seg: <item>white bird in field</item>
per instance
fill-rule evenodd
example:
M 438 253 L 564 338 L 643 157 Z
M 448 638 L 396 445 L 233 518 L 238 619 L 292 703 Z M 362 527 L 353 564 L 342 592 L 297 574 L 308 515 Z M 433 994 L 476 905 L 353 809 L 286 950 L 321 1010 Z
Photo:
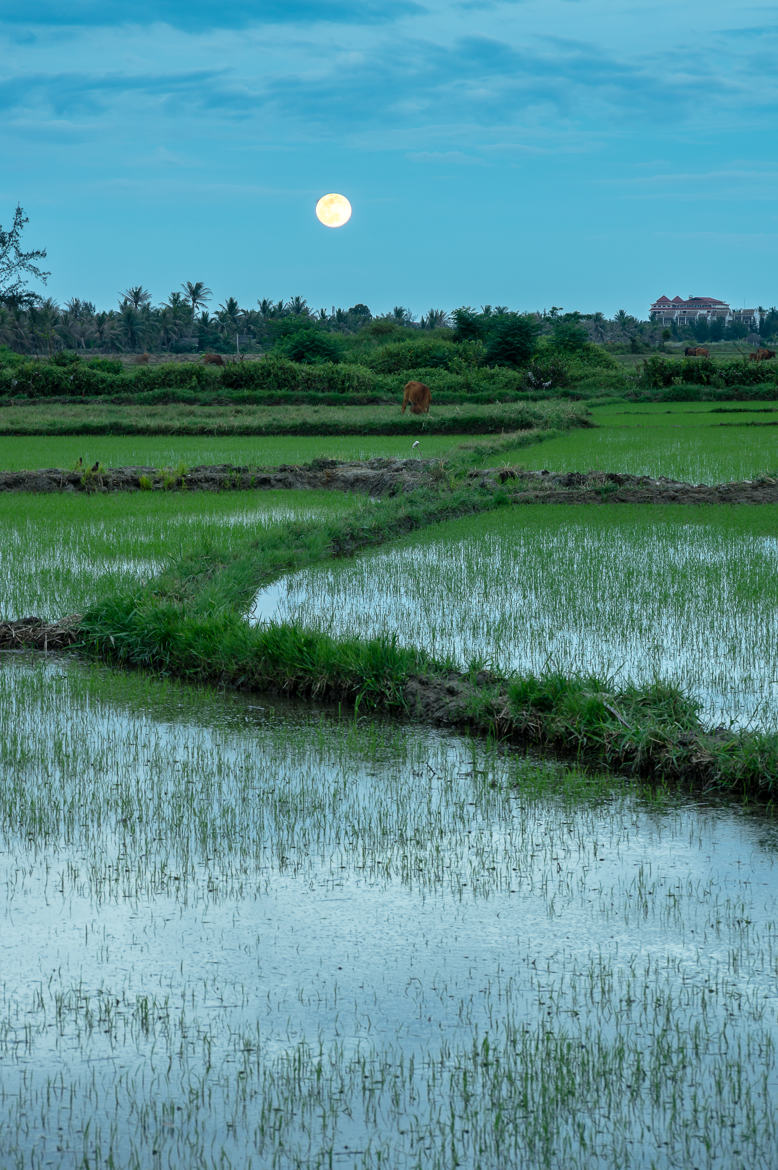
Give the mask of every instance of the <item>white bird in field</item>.
M 419 445 L 419 440 L 415 440 L 412 445 L 412 449 L 414 449 L 418 447 Z

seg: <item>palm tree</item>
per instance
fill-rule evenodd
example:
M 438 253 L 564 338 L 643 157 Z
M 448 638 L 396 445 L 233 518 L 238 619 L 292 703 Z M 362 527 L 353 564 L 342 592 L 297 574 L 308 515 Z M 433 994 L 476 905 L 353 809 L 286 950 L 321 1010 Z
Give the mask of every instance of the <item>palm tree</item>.
M 65 304 L 65 309 L 61 316 L 60 331 L 66 342 L 70 341 L 77 348 L 86 348 L 87 341 L 92 339 L 97 335 L 94 321 L 95 309 L 93 302 L 83 301 L 78 298 L 72 298 Z
M 243 316 L 243 311 L 234 297 L 228 297 L 224 304 L 220 305 L 216 315 L 219 323 L 219 328 L 223 336 L 237 338 Z
M 289 314 L 299 316 L 310 316 L 310 310 L 305 299 L 299 296 L 294 296 L 287 301 L 284 307 Z
M 151 298 L 150 292 L 141 286 L 135 286 L 128 289 L 121 294 L 120 309 L 127 303 L 134 309 L 138 310 L 150 304 Z
M 139 349 L 146 334 L 146 323 L 138 308 L 127 298 L 121 306 L 120 317 L 120 328 L 127 347 L 132 350 Z
M 185 296 L 191 303 L 193 319 L 198 308 L 204 308 L 207 301 L 213 295 L 211 289 L 206 286 L 201 281 L 191 282 L 186 281 L 182 286 Z
M 603 328 L 605 319 L 603 313 L 598 311 L 593 314 L 591 318 L 595 335 L 600 343 L 604 338 L 604 328 Z
M 45 341 L 48 355 L 51 356 L 52 344 L 56 328 L 60 320 L 60 313 L 59 308 L 52 298 L 47 298 L 36 304 L 30 304 L 27 315 L 29 327 L 36 349 L 40 341 Z
M 450 323 L 450 318 L 447 312 L 441 309 L 430 309 L 427 314 L 426 318 L 422 318 L 421 327 L 431 329 L 447 327 Z
M 114 344 L 118 330 L 118 325 L 117 316 L 114 311 L 109 312 L 101 311 L 95 315 L 94 322 L 97 337 L 100 348 L 110 350 L 114 348 Z

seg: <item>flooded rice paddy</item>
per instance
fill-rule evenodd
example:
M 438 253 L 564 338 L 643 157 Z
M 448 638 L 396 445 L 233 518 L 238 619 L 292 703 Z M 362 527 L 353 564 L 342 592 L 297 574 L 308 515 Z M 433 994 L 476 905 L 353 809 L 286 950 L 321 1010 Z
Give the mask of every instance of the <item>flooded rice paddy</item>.
M 214 693 L 89 667 L 3 655 L 0 659 L 0 940 L 0 1165 L 12 1167 L 376 1167 L 669 1168 L 769 1169 L 778 1163 L 776 1118 L 778 973 L 775 823 L 729 809 L 646 801 L 611 780 L 424 730 Z
M 633 405 L 592 406 L 593 429 L 570 431 L 536 446 L 505 451 L 499 458 L 528 468 L 561 471 L 600 470 L 670 478 L 687 482 L 711 484 L 736 480 L 750 480 L 761 474 L 778 475 L 778 410 L 774 403 L 640 403 Z
M 442 525 L 398 546 L 289 575 L 258 594 L 250 620 L 288 620 L 341 635 L 373 636 L 382 631 L 464 667 L 476 659 L 504 672 L 581 673 L 644 684 L 658 679 L 675 683 L 700 702 L 706 723 L 774 728 L 778 725 L 778 516 L 776 508 L 602 507 L 518 507 Z
M 239 541 L 248 529 L 343 513 L 361 505 L 361 501 L 337 492 L 290 492 L 180 493 L 140 492 L 136 494 L 0 496 L 0 619 L 14 619 L 31 614 L 54 620 L 72 612 L 81 612 L 93 602 L 149 579 L 198 541 L 211 541 L 228 550 L 232 540 Z

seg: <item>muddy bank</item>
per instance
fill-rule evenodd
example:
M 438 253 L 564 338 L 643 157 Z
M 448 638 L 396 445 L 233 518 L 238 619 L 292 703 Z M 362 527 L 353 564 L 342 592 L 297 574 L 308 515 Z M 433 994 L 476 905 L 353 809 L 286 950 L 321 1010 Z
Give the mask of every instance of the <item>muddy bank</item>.
M 32 616 L 10 621 L 0 621 L 0 649 L 5 651 L 36 650 L 47 652 L 65 649 L 79 641 L 80 635 L 79 624 L 81 615 L 70 615 L 56 622 L 48 622 L 38 617 Z
M 195 490 L 205 491 L 309 489 L 327 489 L 362 492 L 375 496 L 391 495 L 432 482 L 440 475 L 439 466 L 431 461 L 376 458 L 370 460 L 343 462 L 321 458 L 305 465 L 281 465 L 277 467 L 257 467 L 225 465 L 196 466 L 183 472 L 143 466 L 79 470 L 48 469 L 0 472 L 0 491 L 37 493 Z
M 283 465 L 263 468 L 228 465 L 197 466 L 181 473 L 152 467 L 121 467 L 82 472 L 58 469 L 0 472 L 0 490 L 32 493 L 199 490 L 204 491 L 314 489 L 360 492 L 376 497 L 392 496 L 423 486 L 433 486 L 447 480 L 443 462 L 415 459 L 376 458 L 362 461 L 316 460 L 306 465 Z M 479 489 L 508 491 L 515 503 L 650 503 L 663 504 L 778 503 L 778 478 L 767 477 L 709 485 L 612 472 L 558 473 L 503 467 L 469 471 L 466 481 Z
M 508 467 L 497 469 L 486 469 L 470 472 L 468 479 L 480 487 L 488 489 L 507 488 L 515 503 L 573 503 L 722 504 L 778 503 L 778 478 L 764 477 L 751 481 L 735 481 L 712 485 L 692 484 L 681 481 L 622 473 L 590 472 L 553 473 L 546 471 L 531 471 Z

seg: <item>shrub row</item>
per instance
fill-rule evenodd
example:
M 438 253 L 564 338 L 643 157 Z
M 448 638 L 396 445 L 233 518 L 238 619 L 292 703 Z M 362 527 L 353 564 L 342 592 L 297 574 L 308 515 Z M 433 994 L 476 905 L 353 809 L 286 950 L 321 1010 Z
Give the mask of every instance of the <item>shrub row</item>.
M 722 388 L 738 386 L 758 386 L 768 384 L 778 385 L 778 362 L 733 361 L 725 363 L 714 363 L 711 359 L 699 358 L 686 359 L 681 362 L 669 360 L 657 355 L 645 359 L 639 377 L 640 385 L 650 388 L 659 388 L 684 384 Z

